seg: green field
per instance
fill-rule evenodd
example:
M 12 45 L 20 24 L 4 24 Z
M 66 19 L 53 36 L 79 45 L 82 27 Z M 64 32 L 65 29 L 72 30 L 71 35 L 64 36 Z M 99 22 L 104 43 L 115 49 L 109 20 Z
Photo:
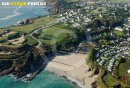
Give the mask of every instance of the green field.
M 120 63 L 120 64 L 118 68 L 119 68 L 118 73 L 121 78 L 120 80 L 126 85 L 124 86 L 127 86 L 130 85 L 130 74 L 127 73 L 128 70 L 130 70 L 130 61 L 127 60 L 126 62 L 122 63 Z M 130 87 L 126 87 L 126 88 L 130 88 Z M 129 85 L 127 85 L 127 84 L 128 84 Z
M 128 26 L 130 26 L 130 21 L 128 21 Z
M 0 29 L 1 30 L 7 30 L 8 29 L 17 31 L 25 33 L 29 33 L 35 29 L 41 27 L 39 26 L 44 26 L 49 25 L 56 22 L 57 18 L 58 17 L 54 15 L 52 16 L 48 17 L 50 16 L 48 16 L 35 19 L 33 24 L 26 25 L 13 27 L 3 28 Z
M 107 86 L 111 87 L 115 85 L 117 83 L 115 79 L 109 74 L 108 74 L 104 76 L 103 79 L 103 80 Z
M 114 30 L 114 34 L 116 34 L 118 36 L 122 36 L 123 34 L 124 33 L 116 30 Z
M 72 31 L 65 29 L 63 26 L 59 25 L 55 25 L 57 26 L 50 27 L 42 30 L 42 33 L 39 37 L 42 42 L 47 44 L 52 45 L 56 43 L 56 42 L 60 42 L 60 41 L 68 36 L 68 34 L 72 35 L 74 33 Z
M 57 21 L 58 15 L 54 15 L 52 16 L 48 16 L 36 19 L 34 22 L 34 25 L 44 26 L 45 25 L 49 25 L 55 23 Z
M 104 84 L 102 79 L 100 78 L 102 77 L 98 77 L 97 80 L 99 88 L 106 88 L 108 87 Z
M 26 38 L 26 44 L 31 45 L 32 45 L 32 46 L 37 44 L 37 41 L 36 41 L 30 37 L 28 35 Z
M 56 22 L 58 17 L 58 15 L 51 15 L 53 16 L 48 16 L 35 19 L 33 23 L 34 24 L 30 24 L 21 26 L 17 26 L 13 27 L 13 26 L 6 28 L 1 28 L 1 30 L 8 30 L 6 29 L 11 30 L 12 30 L 20 32 L 29 34 L 31 32 L 35 29 L 41 27 L 41 26 L 45 26 L 50 25 Z M 58 38 L 57 37 L 58 41 L 61 41 L 59 40 L 63 38 L 67 35 L 65 33 L 70 31 L 66 30 L 67 29 L 62 29 L 62 26 L 59 26 L 58 27 L 51 27 L 43 30 L 43 32 L 40 37 L 42 39 L 44 39 L 44 40 L 41 41 L 49 44 L 50 44 L 50 40 L 49 39 L 45 39 L 45 38 L 50 38 L 48 36 L 50 35 L 51 36 L 55 35 L 53 33 L 60 31 L 59 30 L 63 32 L 65 32 L 61 34 L 63 35 L 61 36 Z M 30 45 L 36 45 L 37 43 L 38 42 L 29 37 L 26 38 L 26 43 Z M 56 37 L 57 34 L 53 37 L 52 36 L 53 40 L 55 36 Z M 59 27 L 60 27 L 61 28 L 57 28 Z M 51 40 L 52 42 L 52 39 Z
M 130 70 L 130 64 L 129 66 L 130 62 L 129 63 L 127 62 L 123 63 L 122 62 L 119 66 L 119 75 L 122 76 L 126 76 L 126 75 L 130 77 L 130 75 L 127 75 L 127 71 Z
M 98 14 L 107 12 L 107 9 L 104 7 L 98 7 L 98 8 L 92 11 L 91 13 L 96 14 Z

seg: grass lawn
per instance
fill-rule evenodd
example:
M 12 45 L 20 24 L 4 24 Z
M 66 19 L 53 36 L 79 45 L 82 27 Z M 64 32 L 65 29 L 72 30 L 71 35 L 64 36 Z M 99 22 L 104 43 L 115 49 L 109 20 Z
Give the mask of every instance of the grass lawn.
M 39 37 L 42 42 L 47 44 L 52 45 L 56 43 L 56 42 L 60 42 L 60 41 L 68 36 L 68 34 L 72 35 L 74 33 L 72 31 L 65 29 L 63 25 L 55 25 L 57 26 L 50 27 L 42 30 L 42 33 Z
M 107 88 L 107 87 L 103 82 L 100 76 L 97 80 L 98 82 L 99 87 L 102 88 Z
M 104 66 L 105 69 L 107 69 L 109 64 L 109 61 L 107 61 Z
M 36 41 L 30 37 L 28 35 L 26 38 L 27 41 L 26 44 L 31 45 L 36 45 L 37 43 L 37 41 Z
M 29 33 L 35 29 L 39 27 L 39 26 L 31 24 L 27 25 L 14 27 L 11 27 L 8 29 L 12 30 L 25 33 Z
M 128 25 L 130 26 L 130 21 L 128 21 Z
M 56 22 L 58 17 L 57 15 L 52 15 L 54 16 L 47 16 L 40 18 L 36 19 L 34 22 L 35 25 L 37 25 L 41 26 L 46 25 L 44 26 L 52 24 Z
M 103 79 L 103 80 L 107 86 L 111 87 L 115 85 L 117 83 L 115 79 L 109 74 L 108 74 L 104 76 Z
M 92 11 L 91 13 L 98 14 L 105 12 L 107 12 L 107 9 L 104 7 L 98 7 L 97 9 Z
M 114 29 L 114 34 L 116 34 L 118 36 L 122 36 L 124 34 L 122 32 L 115 30 Z
M 22 26 L 11 27 L 5 28 L 1 28 L 0 30 L 4 30 L 8 29 L 17 31 L 25 33 L 29 33 L 35 29 L 41 27 L 39 26 L 44 26 L 49 25 L 55 22 L 56 22 L 57 18 L 57 17 L 58 16 L 54 15 L 49 17 L 48 16 L 35 19 L 33 24 L 26 25 Z
M 130 75 L 127 75 L 127 71 L 130 70 L 130 63 L 126 62 L 124 63 L 120 63 L 119 68 L 119 75 L 122 76 L 126 76 L 126 75 L 130 77 Z
M 122 81 L 125 83 L 130 85 L 130 74 L 127 73 L 128 70 L 130 70 L 130 61 L 127 61 L 123 63 L 120 63 L 118 73 L 121 78 L 121 82 Z M 126 87 L 126 88 L 130 88 L 130 87 Z

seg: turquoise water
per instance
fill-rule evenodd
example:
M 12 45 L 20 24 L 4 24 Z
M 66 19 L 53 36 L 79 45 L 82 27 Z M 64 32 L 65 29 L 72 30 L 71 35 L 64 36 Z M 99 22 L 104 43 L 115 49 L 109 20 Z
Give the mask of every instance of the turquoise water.
M 45 71 L 42 72 L 34 78 L 31 82 L 27 83 L 25 83 L 21 81 L 15 80 L 11 77 L 9 76 L 5 76 L 0 78 L 0 88 L 76 88 L 78 87 L 74 85 L 70 82 L 64 78 L 62 77 L 60 77 L 55 74 L 50 73 Z M 16 23 L 18 22 L 25 19 L 33 17 L 42 16 L 50 14 L 48 11 L 49 7 L 44 7 L 36 8 L 38 7 L 32 8 L 13 8 L 1 7 L 0 5 L 0 28 L 5 27 L 12 25 L 18 24 Z M 0 0 L 0 4 L 3 1 L 33 1 L 31 0 Z M 32 0 L 35 1 L 39 1 L 37 0 Z
M 70 82 L 65 79 L 66 78 L 60 77 L 52 73 L 44 71 L 45 72 L 42 72 L 34 78 L 31 82 L 27 83 L 25 83 L 21 81 L 15 80 L 11 77 L 9 76 L 1 77 L 0 80 L 0 88 L 78 88 L 78 87 L 74 85 Z

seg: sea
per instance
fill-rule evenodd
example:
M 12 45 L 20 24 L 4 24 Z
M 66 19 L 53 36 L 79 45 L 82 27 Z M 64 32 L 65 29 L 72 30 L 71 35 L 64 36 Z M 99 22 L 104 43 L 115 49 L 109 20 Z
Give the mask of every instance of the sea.
M 0 88 L 77 88 L 79 87 L 75 85 L 70 81 L 63 77 L 61 77 L 56 74 L 50 72 L 44 71 L 42 72 L 35 77 L 32 81 L 28 82 L 24 82 L 18 79 L 14 79 L 14 77 L 10 76 L 11 75 L 1 77 L 0 80 Z
M 2 5 L 2 2 L 16 2 L 14 1 L 19 2 L 25 2 L 23 1 L 28 2 L 40 2 L 45 0 L 0 0 L 0 28 L 4 27 L 8 27 L 9 26 L 18 24 L 19 22 L 28 18 L 36 17 L 40 16 L 44 16 L 49 14 L 51 13 L 47 10 L 51 8 L 48 6 L 6 6 Z
M 0 78 L 0 88 L 77 88 L 79 87 L 75 85 L 70 81 L 63 77 L 61 77 L 56 74 L 50 72 L 44 71 L 41 72 L 31 81 L 27 83 L 20 80 L 13 79 L 15 78 L 9 75 L 1 77 Z M 2 6 L 1 3 L 3 2 L 20 1 L 39 1 L 37 0 L 0 0 L 0 28 L 7 27 L 9 26 L 19 24 L 17 23 L 28 18 L 36 17 L 41 16 L 49 15 L 51 13 L 47 10 L 51 8 L 48 6 L 44 6 L 38 7 L 40 6 L 35 7 L 37 6 L 26 7 L 22 7 Z

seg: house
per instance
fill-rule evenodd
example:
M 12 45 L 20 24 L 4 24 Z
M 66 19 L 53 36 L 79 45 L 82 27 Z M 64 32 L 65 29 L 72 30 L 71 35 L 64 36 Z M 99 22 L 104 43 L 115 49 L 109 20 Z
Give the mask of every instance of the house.
M 87 18 L 85 18 L 84 21 L 87 22 L 91 22 L 91 19 Z
M 87 31 L 89 32 L 93 29 L 90 28 L 88 28 Z
M 100 52 L 99 51 L 96 55 L 96 59 L 97 58 L 100 56 Z
M 127 73 L 130 74 L 130 70 L 128 70 Z
M 80 21 L 80 17 L 78 15 L 77 20 Z
M 112 72 L 115 62 L 114 58 L 112 59 L 111 59 L 109 64 L 108 67 L 108 71 Z
M 126 39 L 128 40 L 126 41 L 130 42 L 130 37 Z
M 126 30 L 130 30 L 130 26 L 129 25 L 126 29 Z
M 101 66 L 103 66 L 105 64 L 105 60 L 101 60 L 99 64 Z
M 121 32 L 124 30 L 119 26 L 114 29 Z
M 103 26 L 100 26 L 101 29 L 105 29 L 107 27 Z
M 73 27 L 80 27 L 80 24 L 79 23 L 75 23 L 74 22 Z
M 62 15 L 64 14 L 60 14 L 60 17 L 64 16 Z
M 103 17 L 101 13 L 100 15 L 98 16 L 102 18 Z
M 130 21 L 130 17 L 128 17 L 128 21 Z

